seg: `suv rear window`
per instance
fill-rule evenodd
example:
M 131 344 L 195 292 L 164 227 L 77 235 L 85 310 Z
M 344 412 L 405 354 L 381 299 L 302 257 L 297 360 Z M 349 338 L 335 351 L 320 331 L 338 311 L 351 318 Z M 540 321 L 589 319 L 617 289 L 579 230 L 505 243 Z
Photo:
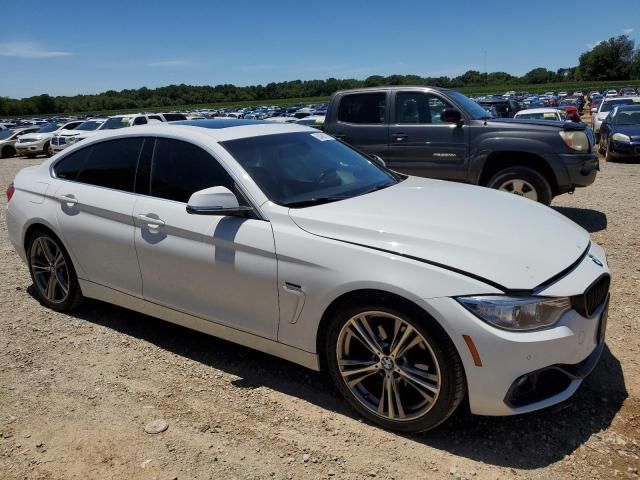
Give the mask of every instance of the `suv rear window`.
M 340 101 L 338 113 L 338 120 L 343 122 L 361 124 L 380 124 L 384 123 L 386 106 L 386 93 L 367 93 L 365 94 L 355 94 L 345 95 Z

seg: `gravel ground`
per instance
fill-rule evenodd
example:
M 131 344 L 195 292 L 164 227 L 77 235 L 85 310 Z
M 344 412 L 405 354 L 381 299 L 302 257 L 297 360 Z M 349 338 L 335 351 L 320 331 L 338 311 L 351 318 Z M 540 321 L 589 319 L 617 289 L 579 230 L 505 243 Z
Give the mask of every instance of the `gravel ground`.
M 600 364 L 573 398 L 560 406 L 525 416 L 505 418 L 475 417 L 461 411 L 443 427 L 426 435 L 407 437 L 381 430 L 358 419 L 334 391 L 327 376 L 245 348 L 107 304 L 88 302 L 71 316 L 44 309 L 31 295 L 31 282 L 26 268 L 10 246 L 6 233 L 4 195 L 0 207 L 0 250 L 4 258 L 0 270 L 0 473 L 2 479 L 110 479 L 224 479 L 373 478 L 396 479 L 451 478 L 479 479 L 638 478 L 640 447 L 640 323 L 636 314 L 640 307 L 640 164 L 604 164 L 595 185 L 556 199 L 554 207 L 592 232 L 593 239 L 605 247 L 614 274 L 607 346 Z M 20 168 L 43 161 L 16 158 L 0 160 L 0 185 L 6 186 Z M 145 425 L 158 418 L 168 421 L 166 432 L 146 434 Z

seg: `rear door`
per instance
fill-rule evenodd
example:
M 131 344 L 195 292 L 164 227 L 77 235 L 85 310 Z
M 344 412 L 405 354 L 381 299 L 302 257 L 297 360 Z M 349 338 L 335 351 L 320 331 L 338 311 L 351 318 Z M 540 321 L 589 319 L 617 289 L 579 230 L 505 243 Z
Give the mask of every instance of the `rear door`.
M 468 124 L 458 125 L 443 122 L 441 118 L 442 109 L 453 107 L 445 98 L 432 92 L 416 91 L 399 91 L 394 93 L 392 105 L 392 118 L 389 130 L 389 152 L 386 160 L 389 168 L 412 175 L 457 180 L 466 180 L 466 161 L 468 149 Z
M 331 135 L 353 146 L 366 153 L 378 155 L 385 160 L 388 152 L 388 137 L 389 127 L 388 123 L 389 115 L 388 109 L 389 95 L 385 90 L 380 92 L 352 93 L 344 94 L 338 99 L 339 104 L 332 120 Z
M 270 222 L 254 218 L 189 214 L 186 209 L 187 200 L 195 191 L 214 186 L 224 186 L 233 191 L 238 191 L 232 178 L 212 155 L 200 147 L 184 141 L 164 138 L 158 138 L 156 144 L 153 159 L 149 166 L 140 168 L 139 180 L 149 186 L 148 194 L 139 196 L 134 208 L 136 250 L 143 279 L 143 295 L 145 299 L 192 315 L 275 340 L 279 318 L 277 280 L 277 266 L 273 233 Z
M 149 149 L 143 149 L 144 139 L 131 137 L 98 143 L 72 153 L 54 165 L 54 172 L 60 183 L 55 193 L 60 205 L 57 215 L 62 238 L 77 265 L 80 278 L 130 294 L 142 295 L 142 284 L 134 244 L 134 228 L 132 215 L 136 197 L 134 190 L 136 168 L 141 155 Z

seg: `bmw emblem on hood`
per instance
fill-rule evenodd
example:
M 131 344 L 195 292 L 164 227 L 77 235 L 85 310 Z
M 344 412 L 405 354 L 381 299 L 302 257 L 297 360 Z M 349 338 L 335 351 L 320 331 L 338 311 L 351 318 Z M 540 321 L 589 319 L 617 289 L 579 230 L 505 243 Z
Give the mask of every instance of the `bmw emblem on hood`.
M 589 257 L 595 264 L 601 267 L 603 267 L 603 264 L 601 260 L 600 260 L 596 257 L 595 256 L 590 254 Z

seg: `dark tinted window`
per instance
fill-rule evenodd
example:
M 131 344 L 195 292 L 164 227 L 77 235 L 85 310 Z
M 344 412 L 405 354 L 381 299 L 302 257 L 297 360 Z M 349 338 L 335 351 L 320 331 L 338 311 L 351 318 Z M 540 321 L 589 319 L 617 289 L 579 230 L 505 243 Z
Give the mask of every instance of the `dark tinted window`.
M 143 141 L 141 138 L 128 138 L 99 143 L 94 145 L 90 148 L 91 152 L 77 179 L 80 182 L 124 191 L 133 192 L 135 175 L 138 159 Z
M 157 121 L 162 121 L 162 118 L 159 116 L 155 115 L 151 115 L 150 114 L 149 119 L 159 120 Z
M 187 118 L 184 114 L 174 113 L 167 113 L 163 114 L 164 117 L 167 122 L 172 121 L 176 121 L 187 120 Z
M 196 191 L 215 186 L 224 186 L 235 192 L 234 181 L 218 162 L 209 154 L 200 148 L 186 142 L 170 139 L 157 139 L 155 153 L 151 170 L 151 182 L 150 195 L 157 197 L 186 203 L 191 195 Z
M 363 124 L 384 124 L 386 103 L 386 93 L 368 93 L 366 94 L 358 94 L 346 95 L 341 99 L 338 114 L 338 120 L 343 122 Z
M 91 153 L 92 147 L 86 147 L 67 156 L 53 167 L 56 175 L 59 178 L 75 181 Z
M 133 125 L 139 125 L 146 124 L 148 123 L 146 118 L 144 117 L 137 117 L 134 121 Z

